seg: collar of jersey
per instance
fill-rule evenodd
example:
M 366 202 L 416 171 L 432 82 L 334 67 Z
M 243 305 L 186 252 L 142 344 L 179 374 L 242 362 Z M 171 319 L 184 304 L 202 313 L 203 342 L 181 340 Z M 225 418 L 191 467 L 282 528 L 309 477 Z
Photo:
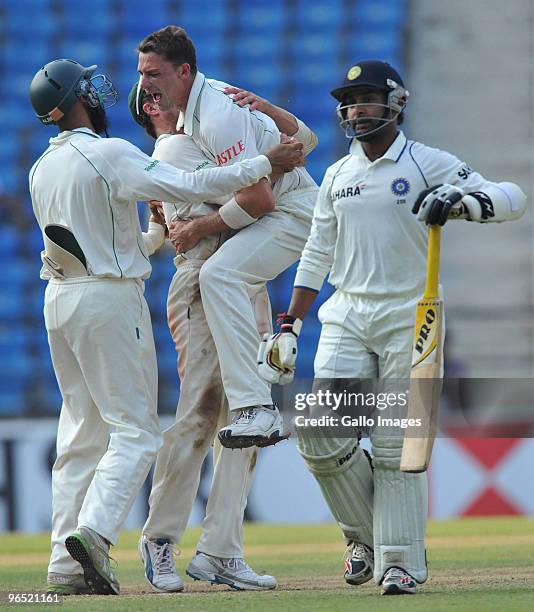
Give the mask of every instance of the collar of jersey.
M 155 142 L 155 146 L 157 146 L 161 141 L 174 135 L 176 134 L 164 133 L 163 133 L 158 136 L 158 137 Z
M 58 144 L 70 138 L 76 134 L 81 133 L 86 134 L 95 138 L 102 138 L 97 134 L 88 128 L 84 127 L 80 127 L 72 130 L 66 130 L 61 132 L 56 136 L 49 139 L 49 144 Z
M 206 78 L 203 73 L 197 72 L 190 92 L 183 122 L 184 131 L 187 135 L 191 136 L 193 132 L 193 117 L 199 96 Z M 178 123 L 180 123 L 180 119 L 179 117 Z
M 399 134 L 386 152 L 379 158 L 373 162 L 370 162 L 363 150 L 361 143 L 354 138 L 351 143 L 350 148 L 350 153 L 355 156 L 364 159 L 370 164 L 374 164 L 383 160 L 386 159 L 390 160 L 396 163 L 400 158 L 406 147 L 407 141 L 406 137 L 403 132 L 399 130 Z

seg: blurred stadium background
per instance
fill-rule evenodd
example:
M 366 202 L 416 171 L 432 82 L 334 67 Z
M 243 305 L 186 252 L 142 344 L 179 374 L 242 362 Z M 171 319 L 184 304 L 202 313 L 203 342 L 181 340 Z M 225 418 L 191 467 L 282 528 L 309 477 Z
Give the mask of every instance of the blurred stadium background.
M 171 23 L 183 25 L 196 43 L 199 69 L 207 75 L 248 88 L 292 111 L 308 123 L 319 136 L 319 146 L 309 159 L 309 170 L 319 183 L 326 167 L 346 152 L 347 142 L 337 126 L 334 101 L 328 93 L 358 59 L 379 58 L 391 62 L 404 76 L 411 95 L 404 130 L 412 138 L 455 153 L 490 179 L 517 181 L 531 198 L 534 184 L 534 0 L 514 0 L 513 9 L 493 0 L 246 0 L 0 0 L 0 71 L 3 93 L 0 99 L 0 256 L 4 266 L 0 280 L 0 529 L 47 530 L 50 522 L 50 468 L 54 455 L 54 434 L 61 401 L 51 365 L 42 313 L 44 282 L 39 280 L 41 236 L 34 221 L 27 186 L 27 172 L 54 132 L 36 122 L 26 94 L 33 74 L 48 60 L 64 56 L 86 64 L 98 63 L 99 70 L 109 75 L 121 93 L 121 102 L 110 110 L 111 135 L 128 139 L 150 154 L 153 143 L 131 119 L 126 106 L 127 94 L 136 77 L 136 46 L 147 33 Z M 466 223 L 448 224 L 445 231 L 442 274 L 448 319 L 447 370 L 450 376 L 493 378 L 532 378 L 534 367 L 532 292 L 532 215 L 530 211 L 519 223 L 486 228 Z M 534 514 L 534 493 L 525 486 L 527 469 L 534 456 L 532 439 L 502 439 L 488 440 L 438 440 L 431 473 L 432 515 L 439 518 L 470 514 Z M 329 513 L 291 443 L 263 452 L 247 513 L 249 519 L 297 522 L 330 521 Z M 166 292 L 173 270 L 170 249 L 153 257 L 153 274 L 145 289 L 152 312 L 160 376 L 160 411 L 164 425 L 173 417 L 178 395 L 175 354 L 165 321 Z M 314 310 L 307 319 L 300 344 L 298 375 L 310 378 L 319 329 Z M 274 313 L 286 309 L 295 270 L 290 270 L 270 285 Z M 192 523 L 199 522 L 209 484 L 208 461 Z M 131 527 L 138 526 L 145 513 L 146 488 L 128 520 Z M 317 306 L 330 294 L 326 285 Z M 454 395 L 445 399 L 454 407 Z

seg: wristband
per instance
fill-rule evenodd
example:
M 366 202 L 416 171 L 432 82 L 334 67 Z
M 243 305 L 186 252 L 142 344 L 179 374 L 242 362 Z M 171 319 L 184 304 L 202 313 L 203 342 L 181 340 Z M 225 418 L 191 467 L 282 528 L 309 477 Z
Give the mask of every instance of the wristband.
M 235 197 L 234 197 L 219 208 L 219 214 L 226 225 L 233 229 L 237 230 L 245 227 L 255 222 L 257 219 L 248 214 L 236 201 Z
M 160 224 L 156 222 L 149 222 L 148 232 L 143 233 L 143 239 L 149 256 L 162 247 L 165 242 L 165 227 Z
M 281 313 L 278 317 L 276 322 L 280 327 L 280 332 L 288 331 L 288 328 L 292 328 L 290 330 L 294 335 L 298 337 L 300 333 L 303 324 L 302 320 L 286 313 Z
M 301 142 L 304 146 L 303 152 L 305 156 L 315 149 L 318 143 L 318 139 L 316 135 L 307 125 L 302 122 L 299 118 L 295 117 L 298 127 L 297 131 L 293 136 L 297 141 Z

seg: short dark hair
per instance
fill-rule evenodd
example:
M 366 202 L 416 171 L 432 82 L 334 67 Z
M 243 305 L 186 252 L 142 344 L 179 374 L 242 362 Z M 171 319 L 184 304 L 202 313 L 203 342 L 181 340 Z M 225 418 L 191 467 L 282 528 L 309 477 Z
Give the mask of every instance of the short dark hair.
M 161 56 L 176 67 L 184 63 L 189 63 L 193 75 L 197 73 L 196 54 L 194 45 L 184 29 L 175 25 L 170 25 L 148 35 L 138 46 L 138 51 L 142 53 L 148 53 L 152 52 Z

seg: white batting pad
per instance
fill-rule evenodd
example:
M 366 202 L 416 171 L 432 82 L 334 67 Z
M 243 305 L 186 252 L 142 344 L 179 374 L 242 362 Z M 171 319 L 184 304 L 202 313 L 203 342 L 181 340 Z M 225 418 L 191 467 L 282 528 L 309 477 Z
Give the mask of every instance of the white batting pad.
M 375 463 L 374 480 L 374 521 L 375 567 L 374 574 L 375 582 L 380 583 L 386 570 L 393 566 L 401 567 L 420 583 L 427 579 L 427 571 L 424 538 L 428 507 L 428 495 L 426 474 L 408 474 L 396 469 L 385 468 L 380 462 L 378 467 Z
M 334 517 L 348 540 L 353 540 L 373 548 L 373 473 L 368 459 L 356 439 L 317 437 L 317 430 L 308 430 L 304 428 L 297 428 L 297 447 L 309 470 L 313 474 Z

